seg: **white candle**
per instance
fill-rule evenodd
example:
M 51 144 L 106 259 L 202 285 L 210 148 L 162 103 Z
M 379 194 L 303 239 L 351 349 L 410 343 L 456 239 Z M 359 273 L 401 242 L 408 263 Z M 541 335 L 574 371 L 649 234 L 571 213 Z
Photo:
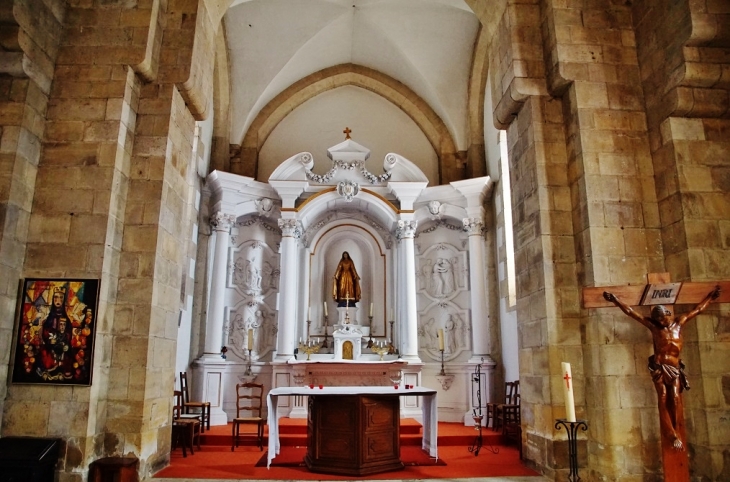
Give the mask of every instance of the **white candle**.
M 311 320 L 311 306 L 309 306 L 308 309 L 308 313 L 307 320 Z
M 370 305 L 369 316 L 372 317 L 373 315 L 373 304 L 371 301 Z
M 573 390 L 573 380 L 571 372 L 571 368 L 570 363 L 562 362 L 562 370 L 563 388 L 566 410 L 566 418 L 568 422 L 576 422 L 575 408 Z
M 393 312 L 394 314 L 392 307 L 390 310 L 390 316 L 389 320 L 394 320 L 394 316 Z
M 328 312 L 327 303 L 326 300 L 324 303 L 323 301 L 324 309 L 324 315 L 327 316 L 328 316 Z
M 252 350 L 253 348 L 253 339 L 254 331 L 253 329 L 249 329 L 248 332 L 248 337 L 247 346 L 248 350 Z
M 439 350 L 442 351 L 444 350 L 444 336 L 443 329 L 438 329 L 438 333 L 437 334 L 438 338 Z

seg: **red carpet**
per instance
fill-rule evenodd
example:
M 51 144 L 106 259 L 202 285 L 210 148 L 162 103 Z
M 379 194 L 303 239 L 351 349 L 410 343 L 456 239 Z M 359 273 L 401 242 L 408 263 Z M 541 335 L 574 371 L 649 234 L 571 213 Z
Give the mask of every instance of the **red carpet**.
M 401 461 L 404 465 L 423 466 L 446 465 L 442 459 L 435 459 L 431 457 L 419 447 L 411 446 L 402 446 L 400 454 Z M 307 447 L 289 447 L 282 451 L 272 462 L 271 467 L 305 467 L 304 460 L 307 451 Z M 268 451 L 264 451 L 264 453 L 255 466 L 258 467 L 266 467 Z
M 247 442 L 232 452 L 230 445 L 230 426 L 213 427 L 205 433 L 202 449 L 183 459 L 180 448 L 171 453 L 171 464 L 156 474 L 155 478 L 194 478 L 284 480 L 357 480 L 363 478 L 313 473 L 299 465 L 306 450 L 306 434 L 302 440 L 301 430 L 306 421 L 281 419 L 280 426 L 281 451 L 270 469 L 256 466 L 266 452 L 261 450 Z M 401 457 L 406 467 L 402 470 L 367 476 L 369 480 L 416 479 L 516 476 L 535 476 L 539 474 L 523 465 L 519 459 L 519 452 L 515 446 L 497 445 L 501 437 L 490 430 L 484 430 L 484 445 L 477 457 L 467 450 L 477 433 L 473 428 L 453 423 L 439 423 L 439 459 L 444 465 L 433 465 L 427 454 L 420 450 L 420 437 L 412 425 L 419 425 L 413 421 L 403 420 L 401 427 Z M 497 455 L 489 450 L 489 443 L 498 450 Z M 220 445 L 207 445 L 215 440 Z M 278 462 L 291 466 L 275 466 Z M 418 438 L 419 444 L 413 443 Z

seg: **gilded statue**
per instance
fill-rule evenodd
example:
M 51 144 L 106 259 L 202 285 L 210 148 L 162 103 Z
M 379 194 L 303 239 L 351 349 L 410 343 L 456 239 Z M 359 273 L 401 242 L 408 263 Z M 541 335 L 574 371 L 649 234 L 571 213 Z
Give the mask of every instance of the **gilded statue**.
M 683 345 L 683 336 L 681 331 L 684 324 L 705 310 L 711 302 L 719 297 L 721 287 L 717 286 L 692 310 L 686 314 L 675 316 L 663 305 L 654 306 L 649 317 L 642 316 L 609 292 L 604 292 L 604 298 L 617 306 L 627 315 L 639 322 L 651 331 L 653 340 L 654 354 L 649 357 L 648 367 L 658 395 L 661 431 L 670 439 L 675 450 L 683 450 L 684 446 L 677 432 L 678 411 L 681 392 L 689 387 L 680 356 Z
M 346 250 L 342 255 L 341 259 L 338 264 L 334 275 L 333 284 L 333 298 L 339 305 L 343 306 L 348 304 L 353 305 L 361 299 L 360 278 L 357 272 L 354 263 Z

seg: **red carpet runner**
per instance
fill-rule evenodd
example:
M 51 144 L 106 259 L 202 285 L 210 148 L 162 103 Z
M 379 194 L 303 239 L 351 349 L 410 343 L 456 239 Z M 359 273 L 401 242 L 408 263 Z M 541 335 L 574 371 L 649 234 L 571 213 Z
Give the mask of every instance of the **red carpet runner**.
M 281 418 L 281 452 L 275 459 L 270 470 L 258 464 L 267 450 L 261 451 L 248 441 L 232 452 L 230 446 L 230 426 L 214 427 L 204 435 L 202 449 L 183 459 L 180 448 L 172 452 L 170 465 L 156 474 L 156 478 L 192 478 L 286 480 L 358 480 L 363 478 L 312 473 L 300 464 L 306 449 L 306 433 L 301 433 L 301 421 L 290 421 Z M 401 458 L 406 466 L 403 470 L 368 476 L 368 480 L 417 479 L 515 476 L 535 476 L 540 475 L 521 464 L 517 447 L 500 445 L 500 437 L 490 430 L 484 430 L 484 445 L 477 457 L 467 450 L 477 433 L 472 428 L 452 423 L 439 423 L 439 460 L 435 461 L 420 450 L 419 425 L 413 421 L 404 420 L 401 426 Z M 496 449 L 499 453 L 494 453 L 490 448 Z

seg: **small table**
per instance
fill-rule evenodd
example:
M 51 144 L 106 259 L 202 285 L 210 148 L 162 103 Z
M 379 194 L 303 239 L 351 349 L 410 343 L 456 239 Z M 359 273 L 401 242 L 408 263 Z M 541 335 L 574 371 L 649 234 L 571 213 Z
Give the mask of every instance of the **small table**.
M 399 422 L 399 396 L 423 396 L 423 432 L 422 447 L 433 457 L 437 457 L 437 432 L 438 428 L 436 390 L 423 387 L 393 389 L 392 385 L 372 387 L 281 387 L 271 390 L 268 395 L 268 422 L 269 428 L 268 467 L 280 450 L 277 413 L 278 400 L 280 396 L 309 396 L 308 435 L 308 452 L 305 461 L 311 471 L 352 475 L 362 475 L 400 469 L 398 428 Z M 349 429 L 353 431 L 351 451 L 354 456 L 351 463 L 340 463 L 323 442 L 331 436 L 325 431 L 334 421 L 329 419 L 326 414 L 333 413 L 332 404 L 340 406 L 339 413 L 347 420 L 348 428 L 331 434 L 333 439 L 344 436 Z M 369 457 L 368 450 L 376 445 L 380 446 Z

